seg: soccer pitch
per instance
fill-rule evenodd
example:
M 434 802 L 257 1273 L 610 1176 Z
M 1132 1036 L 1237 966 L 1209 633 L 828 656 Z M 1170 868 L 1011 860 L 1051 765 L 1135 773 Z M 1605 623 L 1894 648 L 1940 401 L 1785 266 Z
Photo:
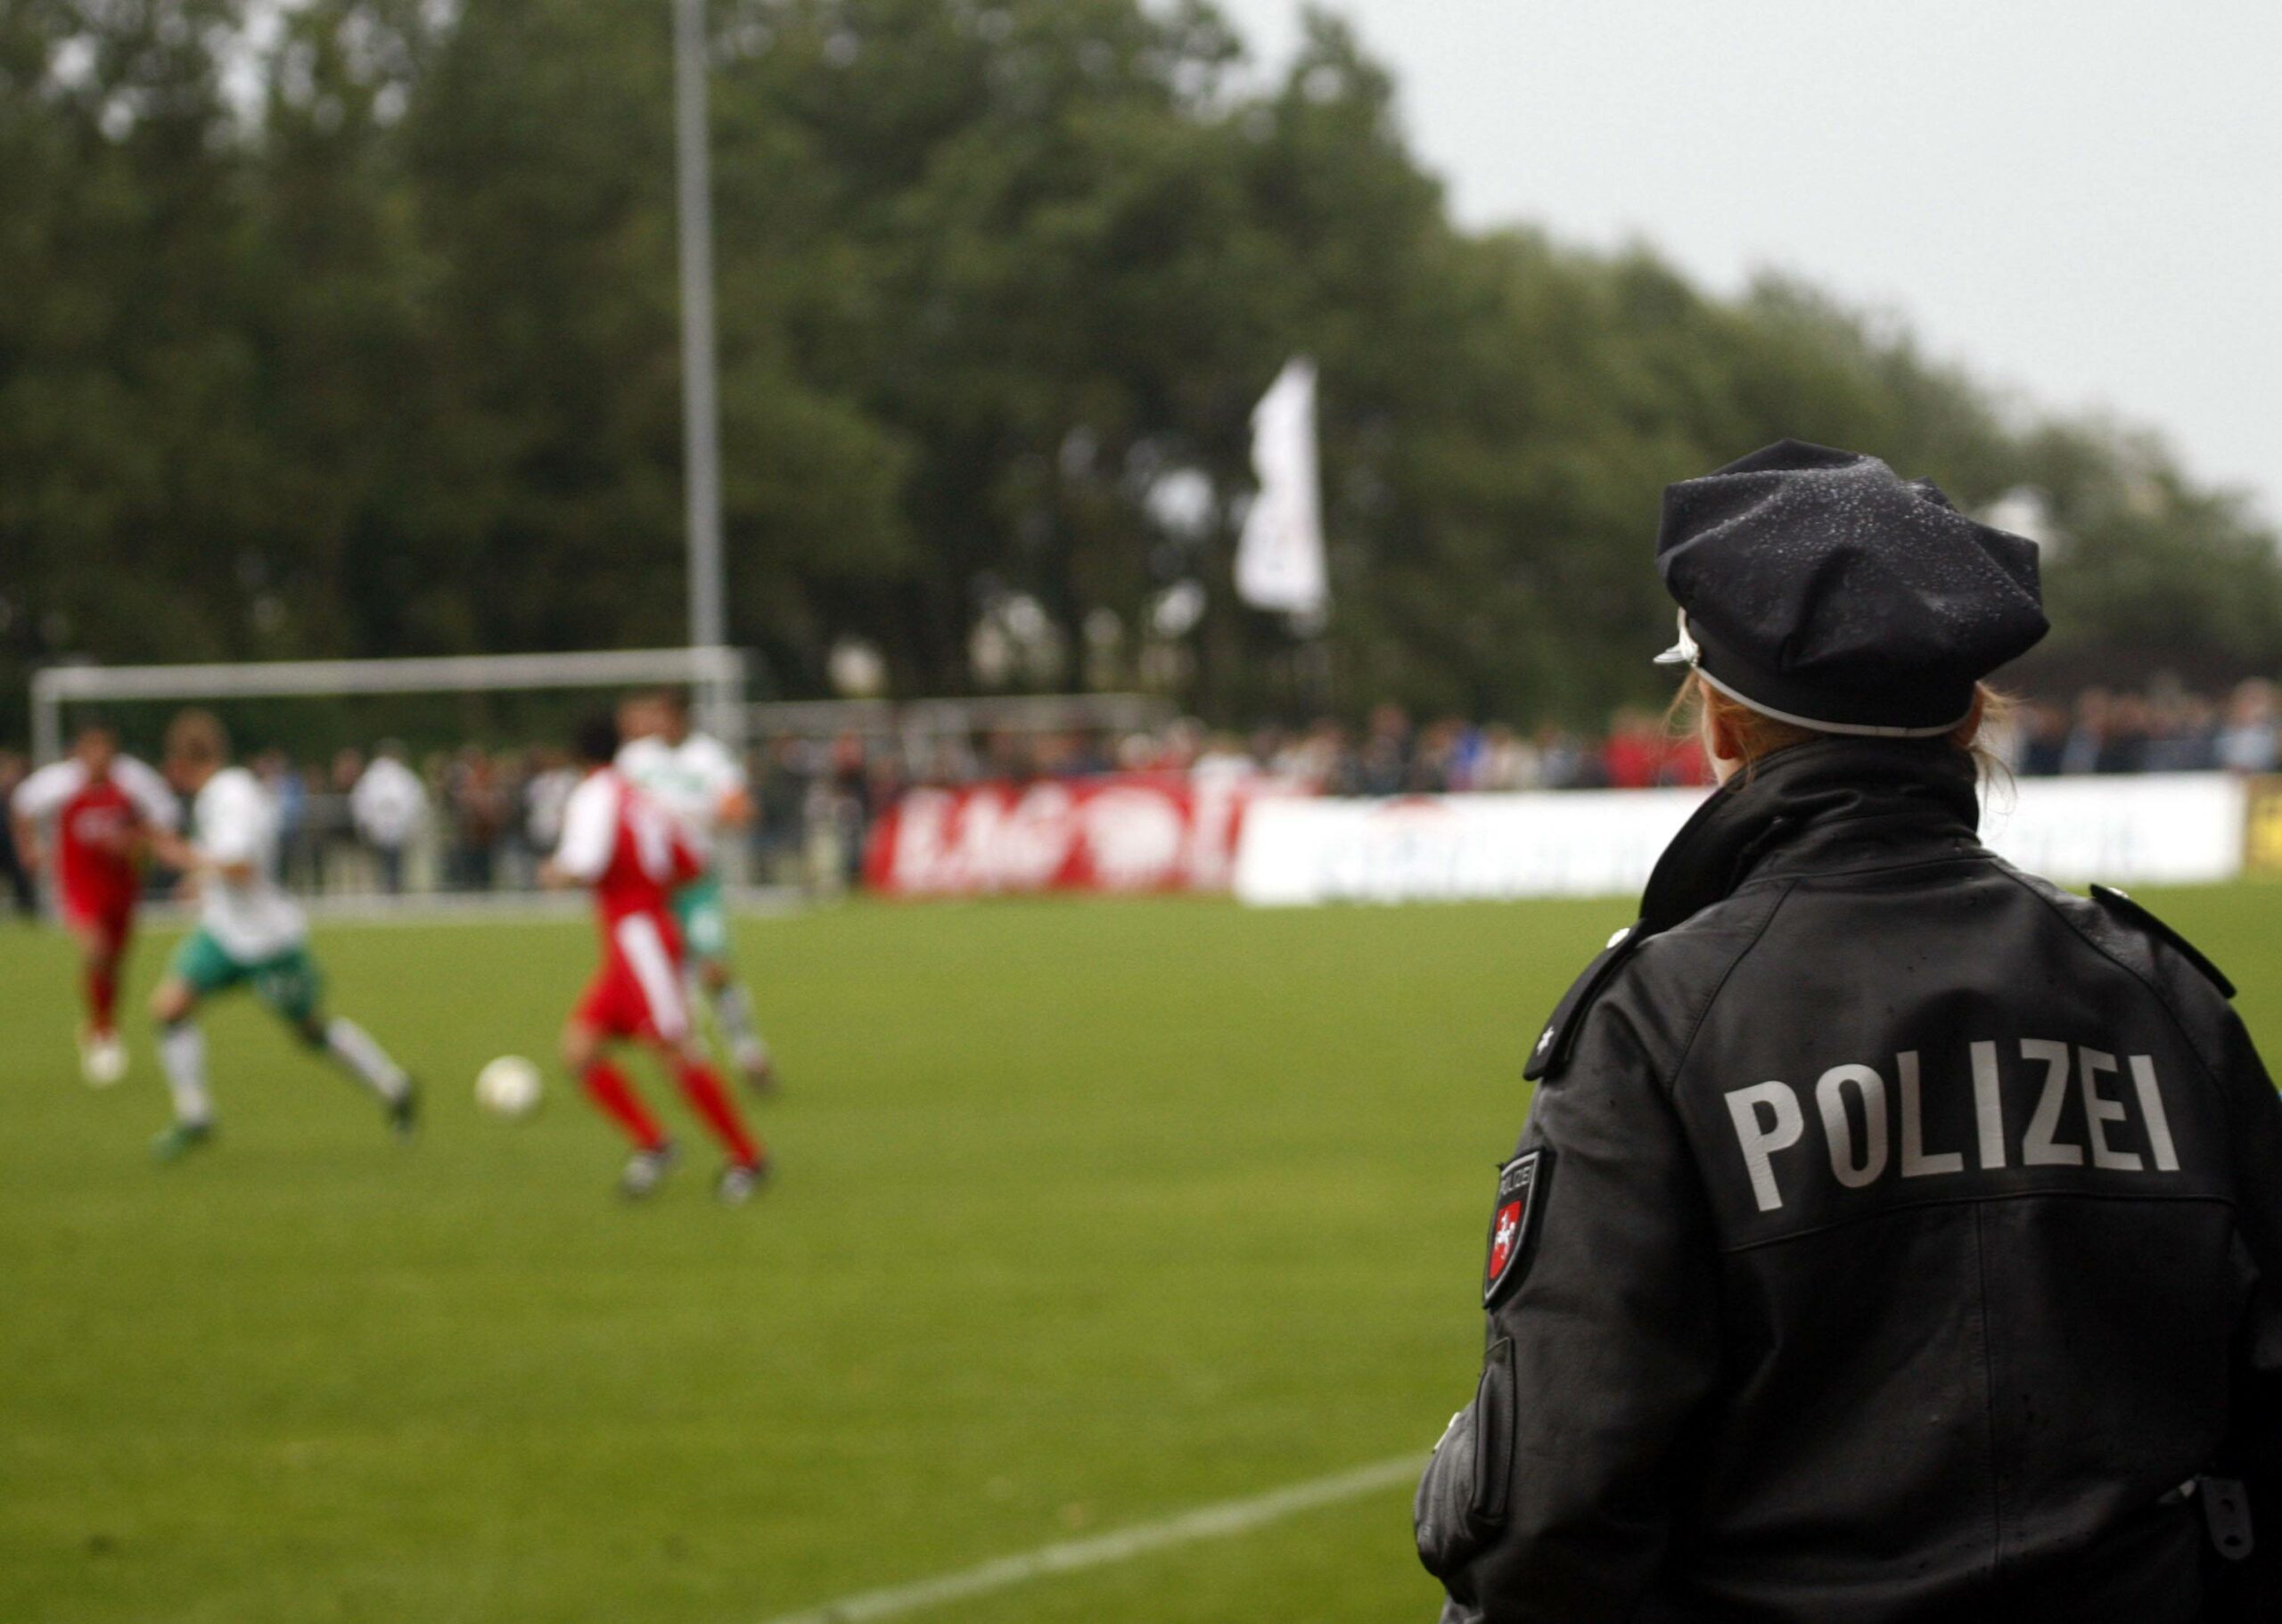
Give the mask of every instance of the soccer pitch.
M 336 1005 L 371 1025 L 429 1084 L 428 1131 L 409 1149 L 390 1143 L 368 1099 L 302 1056 L 247 1002 L 216 1010 L 209 1024 L 222 1136 L 211 1155 L 156 1170 L 143 1149 L 166 1110 L 145 1032 L 127 1085 L 98 1094 L 76 1080 L 69 947 L 53 931 L 0 931 L 0 1066 L 7 1112 L 0 1188 L 0 1620 L 751 1624 L 1424 1453 L 1474 1376 L 1477 1269 L 1493 1174 L 1523 1120 L 1523 1052 L 1566 981 L 1630 911 L 1623 902 L 1255 914 L 1213 902 L 848 907 L 742 923 L 738 944 L 784 1068 L 787 1092 L 756 1113 L 780 1158 L 779 1183 L 750 1210 L 715 1207 L 709 1155 L 677 1102 L 644 1075 L 693 1156 L 659 1201 L 631 1210 L 611 1196 L 618 1143 L 557 1079 L 539 1118 L 507 1124 L 478 1115 L 469 1081 L 499 1053 L 544 1059 L 592 956 L 584 922 L 322 927 Z M 1434 1594 L 1409 1551 L 1408 1484 L 1390 1483 L 1276 1519 L 895 1615 L 951 1624 L 1208 1624 L 1268 1618 L 1351 1624 L 1433 1616 Z M 2270 1054 L 2282 1054 L 2282 890 L 2248 886 L 2147 898 L 2245 985 L 2240 1005 Z M 153 934 L 137 953 L 138 994 L 169 944 Z

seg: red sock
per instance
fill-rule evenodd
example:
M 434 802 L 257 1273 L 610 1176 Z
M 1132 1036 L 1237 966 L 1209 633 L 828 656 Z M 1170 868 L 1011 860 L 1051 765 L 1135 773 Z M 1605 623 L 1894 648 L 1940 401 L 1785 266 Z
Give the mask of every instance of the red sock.
M 90 965 L 86 972 L 85 994 L 93 1031 L 99 1036 L 107 1036 L 114 1031 L 118 980 L 116 965 Z
M 683 1060 L 675 1066 L 677 1079 L 685 1096 L 736 1162 L 745 1165 L 758 1165 L 762 1153 L 743 1122 L 733 1102 L 716 1074 L 708 1067 Z
M 665 1136 L 632 1087 L 626 1076 L 606 1061 L 596 1061 L 587 1069 L 582 1080 L 588 1095 L 599 1109 L 620 1125 L 639 1149 L 653 1152 L 665 1143 Z

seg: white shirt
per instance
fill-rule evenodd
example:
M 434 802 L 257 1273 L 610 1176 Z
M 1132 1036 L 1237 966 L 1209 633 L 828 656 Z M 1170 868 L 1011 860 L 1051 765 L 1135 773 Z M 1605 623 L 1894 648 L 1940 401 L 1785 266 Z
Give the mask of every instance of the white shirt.
M 1223 786 L 1244 783 L 1259 775 L 1258 766 L 1250 756 L 1240 751 L 1210 749 L 1194 762 L 1189 769 L 1191 781 L 1200 785 Z
M 426 811 L 426 795 L 419 777 L 403 762 L 383 755 L 373 759 L 358 778 L 350 794 L 350 809 L 357 829 L 368 842 L 384 849 L 398 849 L 407 843 L 418 829 Z
M 531 779 L 524 790 L 528 833 L 533 846 L 542 850 L 551 850 L 559 843 L 564 825 L 565 808 L 581 776 L 573 767 L 556 767 L 539 774 Z
M 616 762 L 619 771 L 675 816 L 700 852 L 710 852 L 720 823 L 724 802 L 745 789 L 747 779 L 743 767 L 724 745 L 706 734 L 692 733 L 676 746 L 659 734 L 635 740 L 622 747 Z
M 9 805 L 16 813 L 37 822 L 53 816 L 88 783 L 88 769 L 75 757 L 69 757 L 37 769 L 20 783 Z M 127 796 L 145 820 L 156 827 L 171 830 L 178 826 L 180 806 L 160 775 L 146 764 L 126 755 L 116 755 L 107 775 Z
M 677 824 L 670 815 L 651 797 L 636 792 L 616 769 L 590 772 L 570 792 L 563 807 L 562 838 L 554 855 L 554 864 L 565 875 L 596 887 L 605 911 L 646 897 L 654 902 L 661 893 L 643 886 L 662 887 L 673 878 L 677 865 Z M 632 869 L 617 865 L 621 830 L 631 840 Z
M 249 964 L 271 958 L 304 942 L 307 924 L 300 910 L 274 880 L 280 822 L 275 802 L 250 771 L 234 766 L 215 773 L 199 792 L 193 806 L 196 850 L 209 864 L 250 864 L 254 871 L 250 880 L 235 883 L 211 871 L 200 878 L 201 924 L 234 959 Z
M 2272 726 L 2251 725 L 2223 727 L 2217 735 L 2215 748 L 2218 765 L 2229 770 L 2243 773 L 2261 774 L 2273 771 L 2278 760 L 2278 736 Z
M 622 791 L 621 782 L 615 773 L 591 772 L 568 793 L 562 809 L 560 841 L 553 856 L 556 866 L 568 877 L 590 885 L 600 879 L 610 865 L 616 849 Z

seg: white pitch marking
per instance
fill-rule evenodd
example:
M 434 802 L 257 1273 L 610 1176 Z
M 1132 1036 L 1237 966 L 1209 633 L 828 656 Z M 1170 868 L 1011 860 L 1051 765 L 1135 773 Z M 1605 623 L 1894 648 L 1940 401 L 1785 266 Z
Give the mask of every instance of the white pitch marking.
M 1408 1455 L 1251 1497 L 1219 1503 L 1166 1519 L 1085 1539 L 1061 1542 L 906 1585 L 866 1592 L 768 1620 L 766 1624 L 862 1624 L 1017 1586 L 1036 1579 L 1117 1563 L 1188 1543 L 1238 1536 L 1303 1512 L 1360 1497 L 1416 1479 L 1425 1464 L 1424 1457 Z

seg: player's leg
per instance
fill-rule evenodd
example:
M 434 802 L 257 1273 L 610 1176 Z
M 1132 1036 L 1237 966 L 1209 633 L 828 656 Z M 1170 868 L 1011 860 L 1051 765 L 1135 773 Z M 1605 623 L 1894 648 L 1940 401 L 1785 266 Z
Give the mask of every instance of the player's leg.
M 706 958 L 696 964 L 696 975 L 702 996 L 714 1014 L 736 1067 L 751 1087 L 759 1094 L 775 1093 L 777 1084 L 772 1052 L 760 1030 L 751 996 L 726 958 Z
M 195 1014 L 204 997 L 234 984 L 240 973 L 237 966 L 205 932 L 200 930 L 183 939 L 151 1000 L 150 1013 L 157 1030 L 157 1047 L 172 1103 L 174 1121 L 152 1142 L 152 1155 L 167 1163 L 208 1142 L 213 1135 L 213 1111 L 207 1086 L 205 1041 Z
M 731 961 L 726 904 L 718 880 L 709 875 L 679 890 L 673 902 L 684 940 L 693 1006 L 710 1007 L 735 1065 L 756 1092 L 769 1092 L 774 1087 L 773 1060 L 748 992 L 736 979 Z
M 400 1138 L 410 1138 L 417 1128 L 418 1090 L 408 1072 L 359 1024 L 345 1017 L 324 1014 L 323 973 L 306 947 L 299 947 L 262 964 L 251 974 L 256 994 L 312 1052 L 324 1055 L 379 1098 L 390 1129 Z
M 660 922 L 639 915 L 620 920 L 613 929 L 614 961 L 622 970 L 632 997 L 639 1000 L 638 1015 L 629 1032 L 652 1049 L 674 1077 L 685 1097 L 726 1153 L 727 1161 L 718 1187 L 725 1201 L 742 1202 L 757 1186 L 766 1171 L 766 1154 L 748 1130 L 697 1037 L 685 994 L 681 962 Z
M 70 915 L 66 922 L 80 956 L 83 1001 L 87 1013 L 80 1044 L 83 1077 L 91 1086 L 103 1087 L 120 1081 L 126 1071 L 127 1054 L 117 1030 L 116 1008 L 120 973 L 130 920 L 123 910 Z
M 677 1040 L 659 1034 L 647 1039 L 661 1064 L 672 1074 L 685 1101 L 722 1149 L 726 1161 L 717 1182 L 717 1193 L 727 1204 L 740 1204 L 757 1190 L 768 1175 L 770 1164 L 767 1149 L 744 1122 L 731 1094 L 694 1037 L 685 1034 Z
M 633 1028 L 639 1015 L 629 1001 L 629 991 L 617 965 L 606 964 L 562 1030 L 561 1055 L 566 1071 L 578 1081 L 590 1101 L 625 1134 L 633 1147 L 618 1182 L 620 1193 L 636 1200 L 653 1193 L 669 1170 L 677 1155 L 674 1145 L 623 1071 L 608 1057 L 612 1038 Z

